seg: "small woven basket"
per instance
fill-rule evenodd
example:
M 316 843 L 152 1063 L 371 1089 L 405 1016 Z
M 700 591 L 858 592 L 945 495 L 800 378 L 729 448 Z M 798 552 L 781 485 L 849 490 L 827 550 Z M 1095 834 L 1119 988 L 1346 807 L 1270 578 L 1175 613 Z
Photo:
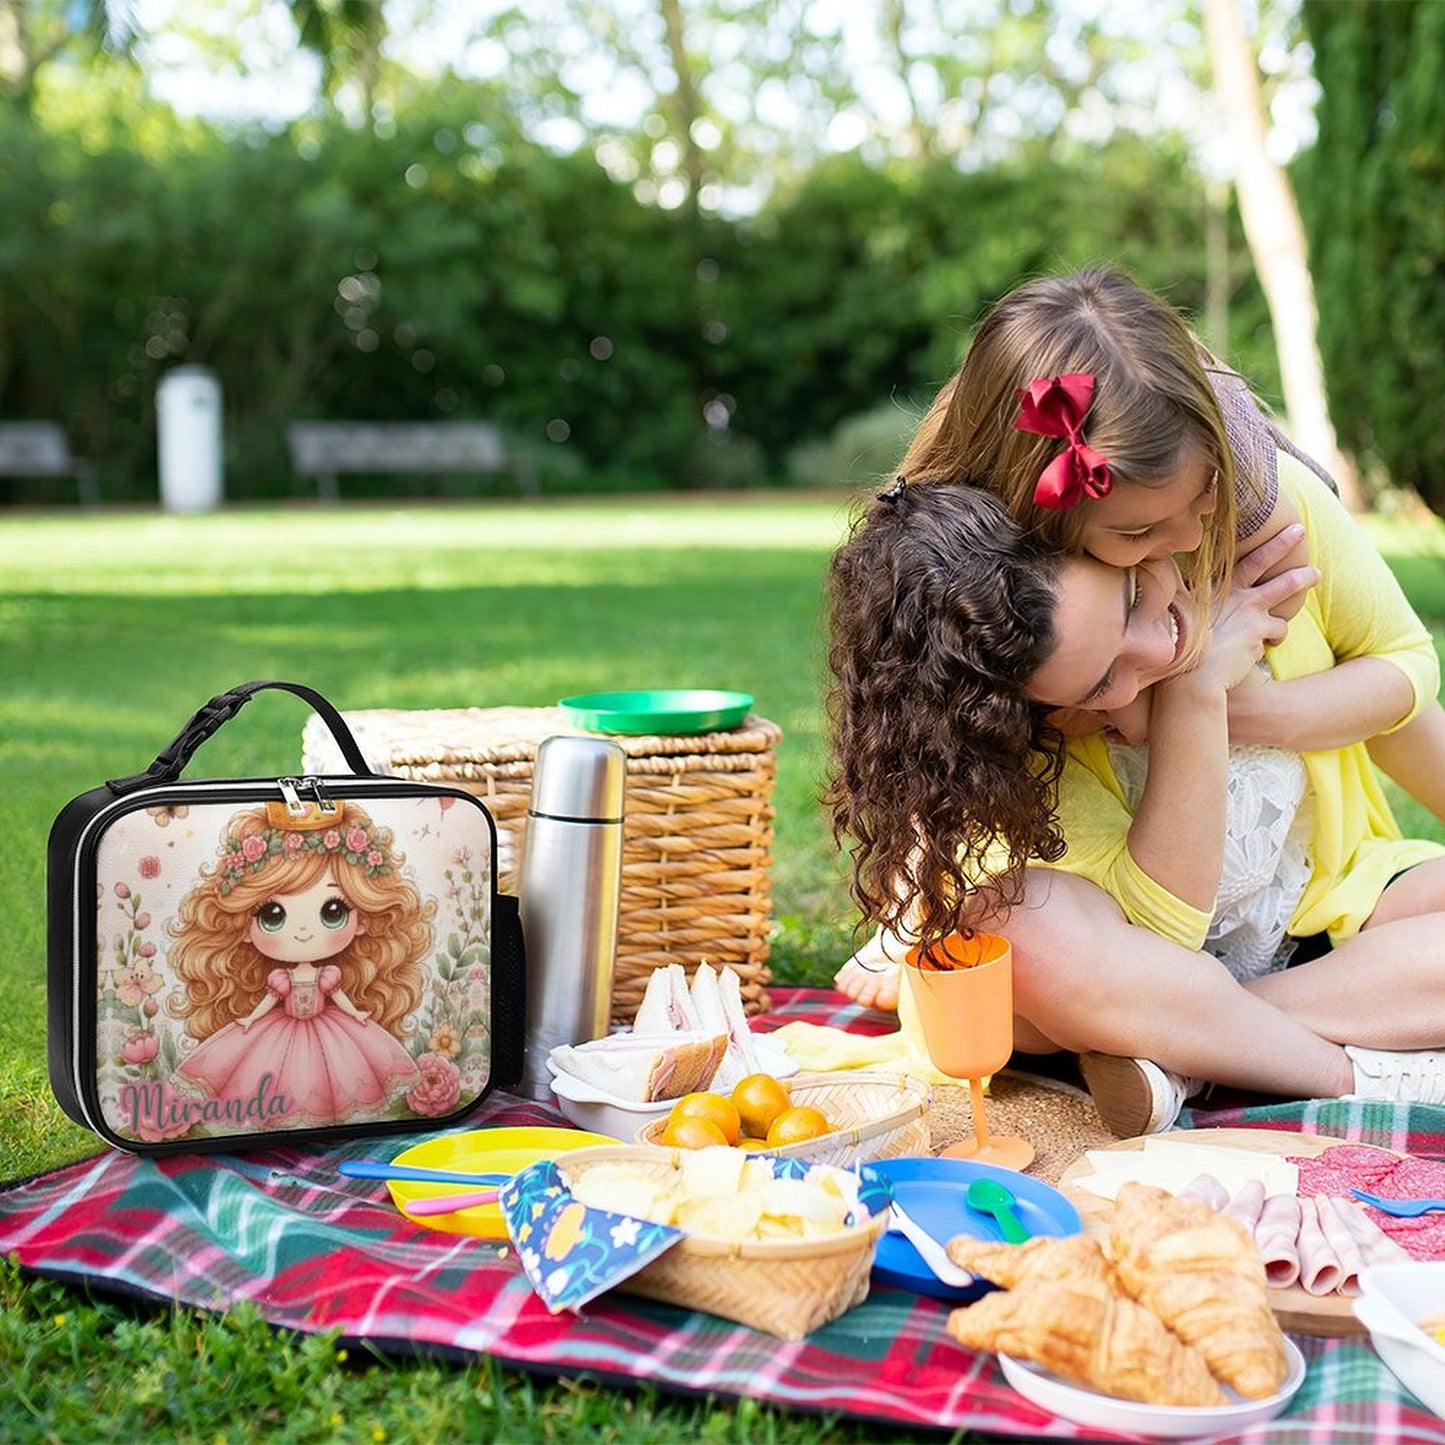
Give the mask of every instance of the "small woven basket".
M 930 1151 L 928 1113 L 933 1091 L 921 1080 L 870 1071 L 834 1071 L 822 1073 L 801 1073 L 785 1082 L 793 1104 L 817 1107 L 835 1127 L 827 1134 L 789 1145 L 768 1148 L 766 1152 L 781 1157 L 801 1158 L 842 1168 L 879 1159 L 927 1155 Z M 638 1131 L 637 1143 L 660 1148 L 667 1119 L 655 1120 Z
M 788 1340 L 796 1340 L 837 1318 L 867 1296 L 877 1240 L 887 1227 L 886 1214 L 866 1219 L 844 1231 L 802 1239 L 734 1242 L 689 1235 L 618 1286 L 620 1290 L 717 1315 Z M 621 1162 L 637 1163 L 665 1181 L 680 1167 L 683 1151 L 621 1145 L 573 1151 L 556 1162 L 568 1183 L 598 1164 Z
M 766 719 L 750 715 L 736 728 L 688 736 L 614 736 L 627 755 L 623 860 L 611 1018 L 614 1024 L 631 1024 L 654 968 L 680 962 L 690 975 L 703 961 L 738 974 L 745 1011 L 751 1015 L 768 1009 L 773 793 L 781 729 Z M 554 735 L 595 736 L 573 726 L 559 708 L 500 707 L 417 711 L 378 710 L 343 713 L 366 759 L 382 773 L 462 788 L 484 801 L 498 826 L 498 888 L 516 893 L 536 753 L 543 740 Z M 312 717 L 302 733 L 303 769 L 311 774 L 345 771 L 340 752 L 321 718 Z

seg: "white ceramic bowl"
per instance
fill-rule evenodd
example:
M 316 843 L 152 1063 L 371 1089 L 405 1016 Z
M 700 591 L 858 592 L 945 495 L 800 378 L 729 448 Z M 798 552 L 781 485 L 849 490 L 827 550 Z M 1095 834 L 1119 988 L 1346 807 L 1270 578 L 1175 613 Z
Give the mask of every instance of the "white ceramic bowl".
M 554 1072 L 550 1085 L 563 1115 L 578 1128 L 611 1137 L 628 1144 L 633 1143 L 637 1132 L 657 1119 L 666 1117 L 676 1101 L 671 1099 L 654 1103 L 641 1103 L 616 1097 L 564 1072 Z
M 1445 1312 L 1445 1262 L 1404 1262 L 1366 1268 L 1360 1275 L 1361 1294 L 1353 1302 L 1354 1313 L 1370 1332 L 1372 1343 L 1388 1369 L 1434 1413 L 1445 1419 L 1445 1347 L 1425 1333 L 1418 1321 Z

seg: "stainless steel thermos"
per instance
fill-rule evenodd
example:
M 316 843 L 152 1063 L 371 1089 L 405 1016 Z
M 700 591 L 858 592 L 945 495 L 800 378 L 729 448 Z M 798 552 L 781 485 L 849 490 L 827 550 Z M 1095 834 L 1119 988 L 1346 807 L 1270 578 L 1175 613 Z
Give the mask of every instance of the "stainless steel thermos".
M 617 942 L 621 873 L 626 757 L 621 745 L 601 737 L 554 736 L 541 742 L 536 759 L 520 869 L 519 904 L 527 962 L 526 1026 L 521 1092 L 534 1099 L 551 1101 L 546 1055 L 554 1047 L 603 1037 L 608 1031 Z

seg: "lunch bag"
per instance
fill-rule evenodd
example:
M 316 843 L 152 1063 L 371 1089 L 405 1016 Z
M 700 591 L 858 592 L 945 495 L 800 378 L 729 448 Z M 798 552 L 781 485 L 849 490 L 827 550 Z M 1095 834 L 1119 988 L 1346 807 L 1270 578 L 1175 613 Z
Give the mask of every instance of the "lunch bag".
M 144 773 L 112 780 L 70 801 L 52 825 L 48 849 L 48 1062 L 52 1089 L 67 1115 L 118 1148 L 147 1153 L 239 1147 L 444 1126 L 463 1118 L 492 1087 L 516 1085 L 522 1070 L 524 959 L 517 901 L 496 891 L 496 825 L 484 805 L 465 791 L 373 774 L 340 713 L 313 688 L 287 682 L 255 680 L 206 702 Z M 263 689 L 281 689 L 303 698 L 333 731 L 350 775 L 182 780 L 180 774 L 201 744 Z

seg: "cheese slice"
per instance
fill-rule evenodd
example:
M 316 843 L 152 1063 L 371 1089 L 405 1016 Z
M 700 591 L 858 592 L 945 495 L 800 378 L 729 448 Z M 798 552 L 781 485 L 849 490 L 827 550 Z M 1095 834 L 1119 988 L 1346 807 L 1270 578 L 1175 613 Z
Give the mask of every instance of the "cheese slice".
M 1247 1182 L 1258 1179 L 1264 1186 L 1266 1196 L 1296 1194 L 1299 1169 L 1282 1156 L 1223 1146 L 1199 1144 L 1173 1137 L 1148 1137 L 1140 1150 L 1088 1150 L 1085 1155 L 1095 1172 L 1076 1178 L 1075 1184 L 1107 1200 L 1113 1200 L 1124 1182 L 1135 1181 L 1151 1184 L 1176 1194 L 1200 1174 L 1210 1174 L 1233 1196 Z

